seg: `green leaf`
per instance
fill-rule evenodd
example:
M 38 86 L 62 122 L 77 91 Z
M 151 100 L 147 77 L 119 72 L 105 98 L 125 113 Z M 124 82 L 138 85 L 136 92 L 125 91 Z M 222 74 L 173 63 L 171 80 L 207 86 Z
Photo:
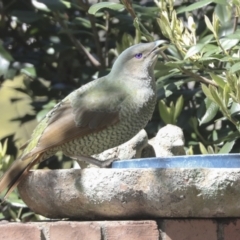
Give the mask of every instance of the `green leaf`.
M 201 84 L 202 90 L 206 96 L 207 97 L 211 100 L 215 102 L 215 101 L 209 89 L 205 84 Z
M 87 28 L 91 28 L 91 24 L 90 21 L 85 18 L 80 17 L 76 17 L 72 23 L 80 25 Z
M 208 154 L 208 152 L 204 145 L 200 142 L 199 143 L 200 152 L 203 154 Z
M 71 3 L 67 1 L 59 0 L 50 0 L 52 1 L 46 0 L 31 0 L 33 6 L 39 10 L 47 12 L 54 11 L 60 11 L 71 7 Z
M 202 48 L 203 50 L 204 44 L 197 44 L 197 45 L 190 47 L 186 54 L 184 59 L 186 59 L 200 52 L 201 52 Z
M 216 34 L 214 30 L 213 26 L 208 17 L 206 15 L 204 16 L 205 22 L 209 30 L 214 33 L 214 36 Z
M 229 11 L 229 9 L 227 5 L 219 4 L 217 4 L 215 8 L 215 12 L 219 19 L 221 23 L 225 23 L 231 20 L 231 11 Z
M 177 99 L 175 106 L 174 112 L 173 115 L 173 120 L 175 124 L 177 120 L 177 119 L 181 112 L 183 108 L 184 103 L 184 99 L 182 95 Z
M 215 81 L 213 82 L 216 82 L 220 88 L 221 87 L 223 90 L 224 88 L 226 84 L 226 83 L 223 78 L 222 78 L 219 76 L 212 73 L 210 73 L 211 78 Z
M 218 59 L 222 58 L 222 55 L 218 54 L 218 52 L 222 52 L 222 51 L 219 46 L 218 46 L 211 44 L 207 44 L 202 51 L 204 53 L 203 57 L 198 60 L 202 61 L 207 59 L 205 58 L 220 60 Z
M 171 67 L 176 68 L 180 66 L 180 67 L 184 65 L 183 64 L 187 63 L 184 61 L 175 61 L 173 62 L 168 62 L 164 65 Z
M 219 109 L 218 105 L 214 102 L 212 101 L 208 98 L 207 97 L 204 101 L 206 110 L 204 115 L 202 117 L 199 122 L 199 126 L 200 125 L 210 122 L 216 115 Z
M 177 12 L 178 14 L 184 12 L 189 12 L 203 7 L 213 2 L 214 1 L 208 0 L 201 0 L 203 1 L 198 1 L 186 7 L 182 7 L 177 10 Z
M 4 141 L 3 145 L 0 141 L 0 153 L 2 157 L 6 155 L 7 149 L 8 138 Z
M 213 2 L 224 5 L 227 5 L 228 3 L 228 1 L 226 0 L 214 0 Z
M 13 61 L 14 60 L 10 53 L 5 49 L 1 43 L 0 44 L 0 57 L 3 58 L 8 61 Z
M 235 102 L 233 102 L 230 110 L 231 115 L 234 116 L 237 114 L 240 114 L 240 104 Z
M 239 61 L 239 58 L 230 56 L 226 56 L 219 59 L 221 62 L 226 62 Z
M 233 47 L 238 44 L 239 40 L 240 39 L 228 39 L 224 38 L 219 40 L 221 45 L 223 49 L 227 50 L 232 48 Z
M 212 17 L 214 31 L 217 35 L 219 32 L 219 28 L 220 26 L 219 19 L 215 13 L 214 13 Z
M 212 133 L 212 139 L 213 141 L 217 141 L 219 139 L 217 130 L 213 130 Z
M 194 154 L 193 147 L 194 146 L 190 146 L 189 149 L 186 150 L 186 155 L 193 155 Z
M 158 103 L 158 107 L 160 116 L 163 121 L 167 124 L 173 123 L 172 122 L 170 110 L 169 106 L 168 108 L 167 106 L 163 100 L 160 100 Z
M 43 3 L 39 1 L 35 0 L 31 0 L 32 4 L 36 9 L 47 12 L 50 12 L 50 9 Z
M 239 39 L 240 41 L 240 30 L 238 29 L 237 28 L 236 32 L 233 33 L 226 36 L 225 39 Z
M 33 78 L 37 76 L 36 70 L 34 66 L 30 67 L 26 67 L 21 69 L 20 72 L 21 72 L 27 75 L 28 76 L 32 77 Z
M 230 97 L 230 90 L 231 92 L 230 87 L 228 84 L 225 84 L 224 90 L 223 93 L 223 99 L 225 106 L 225 108 L 228 108 L 228 105 Z
M 213 146 L 209 146 L 208 145 L 207 150 L 209 154 L 214 154 L 215 153 L 212 147 Z
M 3 56 L 2 58 L 2 53 L 0 49 L 0 76 L 5 76 L 3 77 L 8 78 L 6 77 L 8 74 L 10 65 L 10 61 L 6 60 Z
M 232 149 L 234 145 L 236 140 L 234 140 L 230 142 L 226 142 L 223 146 L 218 153 L 221 154 L 225 153 L 229 153 Z
M 229 71 L 232 73 L 234 73 L 240 70 L 240 62 L 238 62 L 236 63 L 230 67 Z
M 100 2 L 102 3 L 98 3 L 93 5 L 89 8 L 88 13 L 91 14 L 95 15 L 98 11 L 103 9 L 106 8 L 114 10 L 119 11 L 124 9 L 124 6 L 121 4 L 117 3 L 105 2 Z
M 71 3 L 68 1 L 66 1 L 60 0 L 62 4 L 64 4 L 66 8 L 71 8 Z M 47 0 L 47 1 L 48 1 L 49 0 Z M 51 1 L 52 1 L 53 0 L 51 0 Z
M 213 55 L 216 55 L 216 51 L 220 48 L 218 46 L 211 44 L 206 44 L 202 50 L 202 54 L 203 52 L 205 57 L 209 57 Z M 202 60 L 202 59 L 203 58 L 199 59 Z M 221 57 L 220 55 L 219 57 Z
M 168 46 L 168 50 L 172 56 L 179 60 L 183 58 L 182 57 L 179 53 L 179 52 L 176 47 L 175 45 L 169 44 Z
M 208 43 L 214 38 L 213 34 L 210 34 L 200 39 L 199 40 L 198 42 L 199 44 L 202 43 L 206 45 Z
M 161 19 L 157 18 L 157 21 L 159 25 L 163 35 L 167 38 L 172 39 L 172 33 L 170 21 L 168 17 L 168 15 L 166 11 L 164 11 L 161 16 Z
M 216 102 L 222 109 L 223 110 L 225 106 L 224 107 L 223 100 L 220 96 L 217 88 L 213 86 L 209 86 L 209 89 L 213 98 L 214 102 Z

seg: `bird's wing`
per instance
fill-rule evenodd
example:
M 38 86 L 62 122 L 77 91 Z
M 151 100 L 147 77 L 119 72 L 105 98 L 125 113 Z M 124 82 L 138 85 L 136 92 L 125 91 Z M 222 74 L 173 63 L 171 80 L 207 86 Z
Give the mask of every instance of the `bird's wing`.
M 30 156 L 43 152 L 48 149 L 62 144 L 76 138 L 82 137 L 86 135 L 100 131 L 110 126 L 118 123 L 120 119 L 119 116 L 122 101 L 126 98 L 126 95 L 120 92 L 114 93 L 109 92 L 106 94 L 101 93 L 96 96 L 92 96 L 88 94 L 83 96 L 83 94 L 76 91 L 74 96 L 68 98 L 59 103 L 45 119 L 45 123 L 39 124 L 35 130 L 29 143 L 26 147 L 22 159 L 26 159 Z

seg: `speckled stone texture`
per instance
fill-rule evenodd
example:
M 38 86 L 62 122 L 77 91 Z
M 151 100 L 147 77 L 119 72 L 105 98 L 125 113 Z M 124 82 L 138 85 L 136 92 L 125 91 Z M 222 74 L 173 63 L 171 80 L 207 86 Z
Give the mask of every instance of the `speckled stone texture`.
M 172 217 L 240 217 L 240 169 L 105 169 L 89 168 L 91 169 L 49 170 L 41 170 L 33 171 L 23 180 L 19 186 L 19 191 L 22 198 L 29 207 L 34 211 L 47 217 L 54 218 L 93 219 L 122 219 Z

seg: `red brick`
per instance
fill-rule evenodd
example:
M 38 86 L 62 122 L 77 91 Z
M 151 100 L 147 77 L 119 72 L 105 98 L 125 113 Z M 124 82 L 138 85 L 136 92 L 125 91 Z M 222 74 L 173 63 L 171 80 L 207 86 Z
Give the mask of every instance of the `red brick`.
M 56 223 L 51 223 L 49 227 L 49 236 L 50 240 L 80 240 L 78 239 L 85 240 L 101 240 L 101 229 L 98 223 L 90 222 L 54 222 Z
M 25 240 L 29 239 L 34 240 L 41 240 L 41 230 L 36 226 L 31 224 L 15 223 L 1 223 L 0 226 L 0 240 Z
M 159 234 L 157 225 L 155 221 L 118 221 L 114 222 L 114 221 L 109 222 L 105 221 L 107 222 L 102 222 L 103 232 L 104 236 L 104 240 L 158 240 L 159 238 Z
M 225 225 L 224 223 L 223 226 L 223 232 L 224 238 L 222 239 L 227 240 L 236 240 L 240 239 L 240 220 L 235 220 L 231 222 L 230 223 Z
M 160 228 L 162 240 L 213 240 L 217 240 L 217 224 L 211 220 L 164 220 L 162 223 Z

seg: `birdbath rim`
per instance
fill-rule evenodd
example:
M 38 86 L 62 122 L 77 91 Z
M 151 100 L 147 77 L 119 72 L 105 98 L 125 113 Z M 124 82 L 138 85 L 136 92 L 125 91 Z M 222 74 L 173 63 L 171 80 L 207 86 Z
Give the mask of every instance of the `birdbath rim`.
M 174 156 L 160 157 L 144 158 L 125 160 L 121 160 L 113 162 L 112 168 L 240 168 L 240 154 L 236 153 L 230 154 L 208 154 L 190 155 Z

